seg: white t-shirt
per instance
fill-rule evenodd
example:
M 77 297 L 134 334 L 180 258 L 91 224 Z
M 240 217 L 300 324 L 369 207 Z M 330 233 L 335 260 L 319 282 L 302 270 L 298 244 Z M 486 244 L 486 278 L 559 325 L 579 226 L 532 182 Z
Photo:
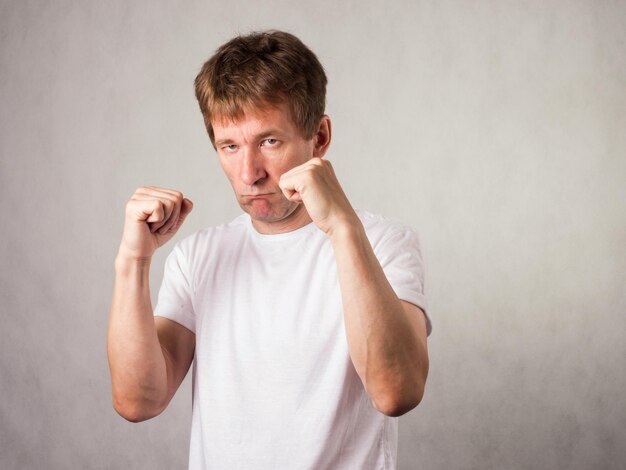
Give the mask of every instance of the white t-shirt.
M 243 214 L 231 223 L 198 232 L 180 241 L 169 256 L 155 314 L 176 321 L 196 334 L 196 348 L 193 366 L 193 403 L 189 469 L 396 469 L 397 419 L 383 415 L 374 408 L 351 362 L 345 332 L 341 298 L 333 249 L 325 234 L 312 223 L 292 232 L 275 235 L 261 235 L 253 228 L 249 215 Z M 423 289 L 423 265 L 418 238 L 412 229 L 362 211 L 358 211 L 376 255 L 398 297 L 427 310 Z

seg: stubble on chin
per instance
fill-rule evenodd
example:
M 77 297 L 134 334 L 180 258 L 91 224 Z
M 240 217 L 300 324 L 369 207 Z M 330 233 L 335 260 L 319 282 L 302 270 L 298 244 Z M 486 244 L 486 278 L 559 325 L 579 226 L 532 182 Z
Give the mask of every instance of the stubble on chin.
M 247 202 L 239 201 L 239 205 L 245 212 L 249 214 L 252 219 L 264 223 L 268 223 L 279 222 L 288 218 L 298 211 L 300 204 L 289 201 L 285 198 L 283 196 L 281 200 L 275 202 L 263 201 L 251 201 Z

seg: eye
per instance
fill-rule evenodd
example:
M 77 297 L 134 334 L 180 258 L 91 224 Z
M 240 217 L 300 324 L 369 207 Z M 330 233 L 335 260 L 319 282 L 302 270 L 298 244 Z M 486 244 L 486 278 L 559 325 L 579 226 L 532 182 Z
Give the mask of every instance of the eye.
M 267 146 L 274 146 L 278 143 L 277 139 L 269 138 L 264 140 L 262 145 Z
M 237 150 L 237 146 L 235 144 L 231 144 L 224 147 L 223 148 L 224 151 L 231 153 Z

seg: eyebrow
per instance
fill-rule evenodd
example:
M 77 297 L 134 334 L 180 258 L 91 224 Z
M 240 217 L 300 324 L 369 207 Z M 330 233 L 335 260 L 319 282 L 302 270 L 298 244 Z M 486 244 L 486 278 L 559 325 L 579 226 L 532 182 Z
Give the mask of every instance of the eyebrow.
M 274 135 L 279 136 L 283 135 L 277 130 L 271 129 L 269 130 L 264 132 L 255 137 L 258 139 L 263 139 Z
M 235 143 L 230 139 L 219 139 L 221 140 L 216 140 L 215 143 L 216 147 L 220 147 L 225 145 L 229 145 L 233 143 Z
M 279 131 L 275 129 L 270 129 L 254 136 L 254 140 L 262 140 L 270 136 L 282 136 L 283 134 Z M 235 144 L 234 140 L 228 138 L 220 139 L 215 141 L 216 147 L 222 147 L 220 146 Z

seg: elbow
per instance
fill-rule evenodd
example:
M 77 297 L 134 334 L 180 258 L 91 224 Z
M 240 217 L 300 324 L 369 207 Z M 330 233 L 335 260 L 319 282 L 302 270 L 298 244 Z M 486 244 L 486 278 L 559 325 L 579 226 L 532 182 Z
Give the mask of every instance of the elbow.
M 372 403 L 375 409 L 387 416 L 392 417 L 398 417 L 407 413 L 417 407 L 422 400 L 424 393 L 424 385 L 416 387 L 412 387 L 410 390 L 399 392 L 389 392 L 372 399 Z
M 113 408 L 121 417 L 130 422 L 135 423 L 146 421 L 159 415 L 163 411 L 164 407 L 157 407 L 140 401 L 127 399 L 113 396 Z
M 389 417 L 398 417 L 407 413 L 416 407 L 421 401 L 421 397 L 406 397 L 398 398 L 388 397 L 381 399 L 373 400 L 373 404 L 376 410 Z

